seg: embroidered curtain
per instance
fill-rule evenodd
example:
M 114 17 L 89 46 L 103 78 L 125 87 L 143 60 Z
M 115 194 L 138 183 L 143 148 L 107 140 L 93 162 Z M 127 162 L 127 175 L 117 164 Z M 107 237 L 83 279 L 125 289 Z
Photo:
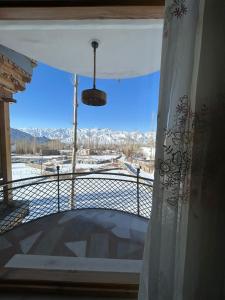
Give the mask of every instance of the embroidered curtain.
M 182 239 L 186 226 L 186 222 L 189 206 L 192 153 L 193 138 L 196 126 L 201 126 L 208 108 L 204 105 L 196 112 L 196 100 L 195 95 L 198 72 L 199 56 L 201 45 L 201 35 L 204 6 L 204 0 L 166 0 L 164 28 L 161 67 L 160 92 L 158 115 L 156 147 L 156 165 L 154 185 L 152 215 L 147 235 L 144 257 L 144 269 L 141 276 L 139 296 L 139 300 L 155 299 L 174 299 L 174 287 L 182 284 L 183 272 L 182 268 L 185 248 Z M 175 268 L 178 263 L 180 268 Z M 175 292 L 180 293 L 179 289 Z

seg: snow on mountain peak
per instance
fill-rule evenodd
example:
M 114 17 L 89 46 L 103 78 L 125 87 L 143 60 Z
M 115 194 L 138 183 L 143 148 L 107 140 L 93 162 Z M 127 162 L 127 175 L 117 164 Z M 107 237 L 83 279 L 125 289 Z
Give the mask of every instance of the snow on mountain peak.
M 127 141 L 131 141 L 136 142 L 142 144 L 146 144 L 150 142 L 150 140 L 155 140 L 155 132 L 125 131 L 114 130 L 107 128 L 93 128 L 89 129 L 85 128 L 80 128 L 82 129 L 78 129 L 78 141 L 86 142 L 85 141 L 91 140 L 100 144 L 121 144 Z M 32 135 L 36 137 L 45 137 L 49 139 L 57 139 L 65 143 L 72 143 L 72 134 L 73 132 L 71 128 L 20 128 L 21 131 Z

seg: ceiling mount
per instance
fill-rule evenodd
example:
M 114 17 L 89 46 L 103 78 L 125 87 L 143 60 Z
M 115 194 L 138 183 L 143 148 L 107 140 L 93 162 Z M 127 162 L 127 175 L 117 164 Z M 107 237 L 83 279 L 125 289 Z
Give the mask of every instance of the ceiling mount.
M 97 46 L 97 49 L 101 43 L 99 39 L 91 39 L 89 42 L 89 43 L 91 46 L 93 48 Z

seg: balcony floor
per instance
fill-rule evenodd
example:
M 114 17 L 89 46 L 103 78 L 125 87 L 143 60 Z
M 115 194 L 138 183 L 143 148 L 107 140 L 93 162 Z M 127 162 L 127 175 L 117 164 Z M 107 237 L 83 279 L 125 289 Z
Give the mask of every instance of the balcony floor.
M 0 236 L 0 281 L 5 282 L 9 280 L 18 281 L 24 280 L 43 281 L 66 282 L 66 284 L 74 282 L 83 284 L 89 282 L 94 286 L 100 284 L 123 284 L 131 287 L 138 286 L 139 279 L 139 275 L 141 268 L 145 235 L 147 230 L 148 220 L 139 216 L 113 210 L 95 209 L 81 209 L 59 213 L 41 218 L 21 225 Z
M 0 236 L 0 262 L 3 266 L 14 254 L 26 254 L 81 257 L 104 258 L 127 259 L 142 259 L 145 234 L 147 230 L 147 226 L 148 220 L 134 215 L 113 210 L 95 209 L 80 209 L 61 213 L 48 216 L 23 224 Z

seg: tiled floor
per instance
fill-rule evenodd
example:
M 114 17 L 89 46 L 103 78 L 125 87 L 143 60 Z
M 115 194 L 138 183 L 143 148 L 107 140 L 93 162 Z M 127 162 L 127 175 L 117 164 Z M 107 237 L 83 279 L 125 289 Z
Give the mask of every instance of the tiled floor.
M 147 220 L 137 216 L 121 212 L 111 210 L 95 209 L 84 209 L 82 210 L 75 210 L 44 217 L 29 223 L 23 224 L 0 236 L 0 279 L 9 280 L 22 280 L 25 284 L 30 280 L 44 280 L 57 282 L 96 283 L 135 285 L 138 287 L 140 269 L 143 252 L 145 235 L 147 230 Z M 19 292 L 14 294 L 10 293 L 1 293 L 0 298 L 6 300 L 60 300 L 80 299 L 85 300 L 110 299 L 105 298 L 66 296 L 37 294 L 22 294 Z M 86 260 L 91 265 L 93 270 L 88 269 L 85 274 L 84 269 Z M 31 260 L 31 263 L 36 265 L 28 270 L 25 265 L 30 262 L 27 260 Z M 57 264 L 53 266 L 53 261 L 57 261 L 58 264 L 64 266 L 58 269 Z M 43 266 L 37 264 L 39 258 Z M 127 298 L 115 298 L 123 300 Z M 16 260 L 16 265 L 12 265 Z M 23 260 L 27 263 L 23 265 Z M 100 272 L 96 269 L 101 268 Z
M 21 225 L 14 229 L 0 236 L 0 265 L 3 266 L 14 254 L 29 254 L 42 255 L 65 256 L 104 258 L 131 259 L 142 259 L 145 235 L 147 228 L 147 220 L 137 216 L 121 212 L 99 209 L 85 209 L 81 210 L 75 210 L 44 217 L 29 223 Z
M 147 230 L 147 220 L 137 216 L 126 213 L 111 210 L 95 209 L 83 209 L 81 210 L 75 210 L 44 217 L 28 223 L 23 224 L 0 236 L 0 279 L 9 280 L 22 280 L 25 282 L 31 280 L 41 280 L 55 282 L 95 282 L 138 285 L 143 253 L 145 235 Z

